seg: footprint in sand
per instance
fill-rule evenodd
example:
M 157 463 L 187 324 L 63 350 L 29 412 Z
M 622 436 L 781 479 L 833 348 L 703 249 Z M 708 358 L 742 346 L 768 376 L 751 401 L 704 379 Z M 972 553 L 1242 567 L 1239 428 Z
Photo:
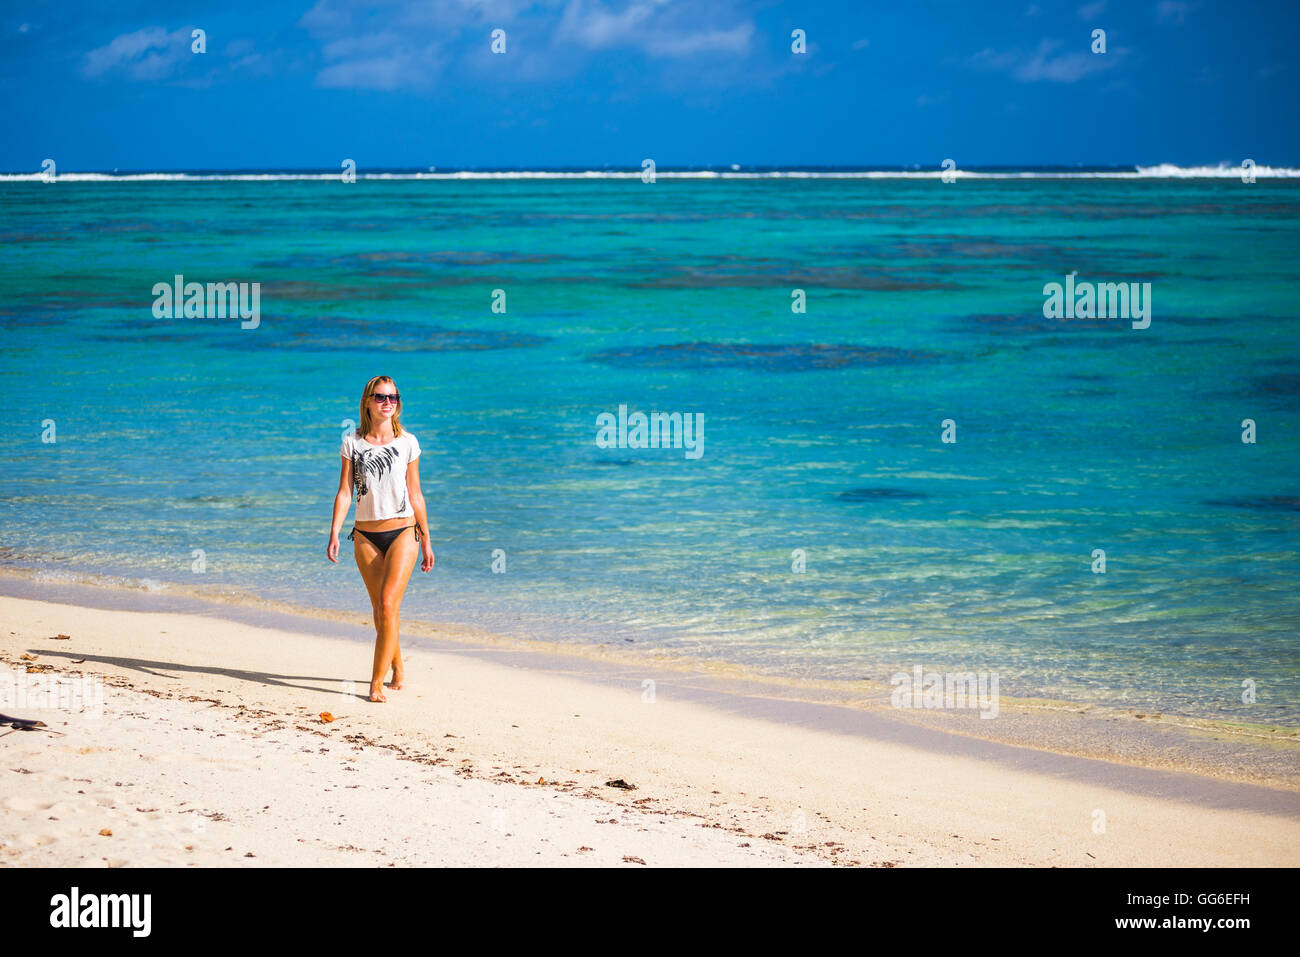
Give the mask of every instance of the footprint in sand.
M 46 771 L 40 772 L 42 780 L 51 784 L 55 784 L 65 782 L 72 780 L 69 776 Z M 28 756 L 35 761 L 39 761 L 44 755 L 34 753 Z M 14 763 L 21 763 L 21 760 Z
M 5 799 L 3 803 L 6 808 L 13 811 L 24 812 L 34 811 L 43 809 L 45 806 L 34 799 L 12 796 Z
M 20 845 L 26 847 L 35 847 L 44 846 L 55 842 L 59 839 L 52 835 L 20 834 L 15 841 Z

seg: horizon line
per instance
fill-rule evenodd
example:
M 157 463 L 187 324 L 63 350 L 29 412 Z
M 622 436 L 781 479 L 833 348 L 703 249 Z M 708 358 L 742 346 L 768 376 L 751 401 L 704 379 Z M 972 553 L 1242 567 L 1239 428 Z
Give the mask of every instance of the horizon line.
M 1231 165 L 1224 161 L 1211 165 L 1182 166 L 1168 162 L 1145 166 L 1138 164 L 984 164 L 961 166 L 946 158 L 940 166 L 913 164 L 866 165 L 850 164 L 722 164 L 654 165 L 652 174 L 669 178 L 756 179 L 760 178 L 939 179 L 973 178 L 978 179 L 1092 178 L 1115 179 L 1150 178 L 1241 178 L 1248 183 L 1256 178 L 1300 178 L 1298 167 L 1261 165 L 1250 159 Z M 374 180 L 504 179 L 639 179 L 645 176 L 645 169 L 607 164 L 599 166 L 425 166 L 359 167 L 349 159 L 335 167 L 188 167 L 164 169 L 124 168 L 79 169 L 60 173 L 54 160 L 46 159 L 39 170 L 0 170 L 0 182 L 108 181 L 299 180 L 367 179 Z

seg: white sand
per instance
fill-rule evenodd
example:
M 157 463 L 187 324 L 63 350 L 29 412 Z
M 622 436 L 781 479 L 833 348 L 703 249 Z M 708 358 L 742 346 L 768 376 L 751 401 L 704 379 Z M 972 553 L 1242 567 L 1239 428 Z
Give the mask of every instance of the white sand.
M 453 653 L 405 648 L 408 685 L 382 706 L 365 701 L 371 645 L 293 631 L 259 628 L 207 616 L 116 611 L 0 597 L 0 672 L 25 681 L 23 652 L 62 675 L 104 676 L 103 711 L 0 707 L 5 714 L 44 719 L 52 732 L 15 732 L 0 738 L 0 865 L 552 865 L 647 866 L 845 864 L 877 865 L 1294 866 L 1300 863 L 1300 801 L 1291 800 L 1290 813 L 1200 806 L 1190 774 L 1188 801 L 1170 800 L 970 757 L 955 744 L 952 754 L 748 717 L 675 698 L 665 687 L 647 704 L 636 681 L 624 688 Z M 604 786 L 612 778 L 636 784 L 630 792 Z

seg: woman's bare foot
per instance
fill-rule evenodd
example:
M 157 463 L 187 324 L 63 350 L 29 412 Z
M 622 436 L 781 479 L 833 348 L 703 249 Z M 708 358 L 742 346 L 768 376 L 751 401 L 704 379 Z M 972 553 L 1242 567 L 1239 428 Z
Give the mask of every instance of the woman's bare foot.
M 388 685 L 389 688 L 393 690 L 402 690 L 404 683 L 404 670 L 400 671 L 394 668 L 393 675 L 393 679 Z
M 372 682 L 371 685 L 369 701 L 374 702 L 386 702 L 386 698 L 383 694 L 382 689 L 382 682 Z

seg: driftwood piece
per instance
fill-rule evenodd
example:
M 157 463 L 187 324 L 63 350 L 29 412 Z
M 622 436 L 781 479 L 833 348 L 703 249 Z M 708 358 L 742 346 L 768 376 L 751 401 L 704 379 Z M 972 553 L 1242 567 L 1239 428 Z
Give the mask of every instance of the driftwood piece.
M 50 733 L 61 734 L 63 732 L 50 731 L 44 722 L 34 719 L 17 718 L 0 713 L 0 727 L 9 726 L 11 730 L 6 732 L 2 737 L 14 731 L 29 731 L 46 730 Z

